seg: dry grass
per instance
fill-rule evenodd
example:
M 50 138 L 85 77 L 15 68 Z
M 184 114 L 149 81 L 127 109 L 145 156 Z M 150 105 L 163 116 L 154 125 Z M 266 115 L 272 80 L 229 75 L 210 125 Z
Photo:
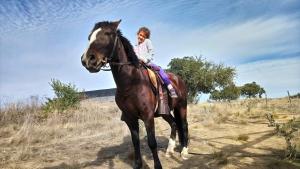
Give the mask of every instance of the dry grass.
M 60 150 L 56 151 L 54 147 L 74 149 L 72 142 L 81 142 L 81 140 L 85 140 L 104 137 L 103 143 L 111 142 L 115 141 L 116 136 L 121 136 L 128 135 L 128 132 L 123 123 L 119 119 L 121 114 L 114 103 L 106 103 L 100 104 L 93 101 L 83 101 L 79 110 L 70 110 L 62 114 L 52 113 L 47 119 L 41 120 L 39 119 L 39 115 L 43 113 L 38 106 L 28 109 L 9 107 L 1 112 L 1 121 L 6 123 L 0 129 L 1 136 L 0 147 L 2 152 L 0 156 L 0 166 L 8 165 L 13 168 L 17 168 L 23 165 L 10 166 L 12 164 L 17 164 L 24 161 L 31 161 L 41 156 L 48 156 L 53 153 L 57 155 L 62 156 L 64 152 Z M 20 114 L 16 115 L 17 113 L 12 115 L 8 114 L 14 110 L 18 110 Z M 47 162 L 47 158 L 42 158 L 42 160 Z M 13 119 L 10 125 L 9 123 L 9 119 Z M 20 118 L 16 120 L 12 118 Z M 67 144 L 71 145 L 69 148 Z
M 25 104 L 19 103 L 8 105 L 0 110 L 0 168 L 42 168 L 54 166 L 57 168 L 131 168 L 132 158 L 132 147 L 129 132 L 125 124 L 120 119 L 121 112 L 113 102 L 82 101 L 79 109 L 70 110 L 61 114 L 54 113 L 45 119 L 42 118 L 42 114 L 38 101 L 34 101 Z M 163 156 L 166 147 L 159 147 L 160 157 L 164 166 L 168 168 L 216 168 L 251 168 L 252 164 L 256 168 L 267 168 L 275 163 L 285 164 L 277 161 L 273 162 L 275 158 L 261 158 L 249 157 L 245 158 L 242 156 L 269 154 L 284 150 L 285 143 L 283 138 L 272 135 L 272 128 L 268 128 L 265 113 L 272 113 L 277 122 L 285 122 L 294 117 L 298 118 L 300 114 L 300 99 L 293 99 L 291 104 L 285 99 L 268 100 L 268 106 L 263 99 L 253 99 L 247 101 L 243 100 L 229 103 L 207 103 L 188 106 L 188 117 L 190 136 L 190 152 L 208 154 L 208 156 L 192 156 L 188 161 L 180 161 L 178 154 L 173 157 L 177 160 L 167 159 Z M 170 130 L 166 122 L 159 118 L 155 120 L 158 144 L 166 146 Z M 146 134 L 144 124 L 140 121 L 140 132 L 142 155 L 146 151 L 145 162 L 151 169 L 152 159 L 145 138 Z M 298 131 L 293 142 L 300 150 L 300 135 Z

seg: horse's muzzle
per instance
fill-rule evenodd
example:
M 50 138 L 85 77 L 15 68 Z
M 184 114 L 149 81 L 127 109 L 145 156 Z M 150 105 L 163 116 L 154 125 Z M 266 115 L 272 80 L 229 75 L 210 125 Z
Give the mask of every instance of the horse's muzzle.
M 91 73 L 95 73 L 100 71 L 101 65 L 97 65 L 97 61 L 96 63 L 95 60 L 90 60 L 90 59 L 88 60 L 85 56 L 84 58 L 84 53 L 81 57 L 81 62 L 84 67 Z M 90 56 L 89 58 L 91 58 Z

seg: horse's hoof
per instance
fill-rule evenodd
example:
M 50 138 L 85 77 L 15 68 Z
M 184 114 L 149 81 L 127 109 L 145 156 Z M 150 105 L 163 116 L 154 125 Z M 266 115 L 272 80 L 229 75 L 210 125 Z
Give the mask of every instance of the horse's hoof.
M 157 169 L 162 169 L 162 167 L 160 163 L 159 164 L 155 164 L 154 168 Z
M 133 169 L 141 169 L 143 166 L 141 162 L 138 162 L 134 163 Z
M 142 167 L 143 166 L 135 165 L 134 164 L 133 169 L 141 169 Z
M 183 147 L 183 148 L 181 152 L 181 157 L 183 160 L 187 160 L 188 158 L 188 148 L 187 147 Z
M 174 147 L 169 148 L 171 147 L 168 147 L 168 148 L 165 155 L 166 157 L 170 157 L 172 153 L 173 155 L 174 152 Z

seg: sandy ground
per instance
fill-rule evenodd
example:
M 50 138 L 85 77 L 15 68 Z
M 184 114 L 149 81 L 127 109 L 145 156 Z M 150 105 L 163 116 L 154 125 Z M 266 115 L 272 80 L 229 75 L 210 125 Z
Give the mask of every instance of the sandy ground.
M 273 127 L 268 127 L 268 121 L 261 116 L 243 117 L 237 117 L 237 114 L 228 110 L 224 110 L 224 115 L 219 112 L 213 116 L 208 110 L 207 106 L 192 106 L 189 106 L 189 117 L 188 115 L 190 140 L 189 147 L 189 158 L 185 160 L 180 159 L 180 147 L 178 146 L 175 153 L 169 158 L 165 157 L 165 152 L 167 147 L 170 130 L 168 124 L 160 118 L 155 119 L 156 127 L 156 137 L 158 144 L 159 155 L 163 168 L 170 169 L 202 169 L 209 168 L 213 169 L 224 168 L 228 169 L 243 168 L 251 168 L 255 169 L 266 168 L 300 168 L 299 163 L 292 163 L 282 159 L 286 145 L 283 137 L 276 135 Z M 75 169 L 79 168 L 90 169 L 128 169 L 132 168 L 133 160 L 133 149 L 128 129 L 120 119 L 120 112 L 116 110 L 115 104 L 111 103 L 100 106 L 100 110 L 113 109 L 112 118 L 106 119 L 107 123 L 102 124 L 96 124 L 97 127 L 87 126 L 79 132 L 75 132 L 76 127 L 69 127 L 71 122 L 63 124 L 71 134 L 64 133 L 61 135 L 55 134 L 64 129 L 57 128 L 53 133 L 53 137 L 47 136 L 39 141 L 22 142 L 22 141 L 17 142 L 12 139 L 16 134 L 13 129 L 6 129 L 5 133 L 2 129 L 0 140 L 0 168 L 26 168 L 30 169 L 34 168 L 55 169 Z M 153 162 L 151 153 L 148 147 L 142 123 L 140 136 L 141 142 L 141 151 L 143 158 L 144 169 L 153 168 Z M 278 121 L 285 121 L 292 117 L 299 116 L 299 114 L 291 113 L 293 114 L 284 113 L 277 116 Z M 95 107 L 91 109 L 99 109 L 99 107 Z M 19 132 L 22 129 L 14 129 Z M 105 116 L 99 118 L 107 118 Z

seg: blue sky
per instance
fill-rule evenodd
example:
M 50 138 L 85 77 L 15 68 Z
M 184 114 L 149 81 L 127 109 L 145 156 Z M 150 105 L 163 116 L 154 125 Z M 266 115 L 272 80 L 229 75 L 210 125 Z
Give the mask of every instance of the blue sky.
M 0 0 L 0 97 L 2 101 L 23 99 L 33 95 L 52 97 L 53 93 L 49 84 L 52 78 L 58 79 L 65 83 L 74 83 L 78 89 L 91 90 L 115 87 L 111 72 L 102 72 L 95 74 L 91 74 L 80 64 L 80 56 L 88 45 L 87 36 L 96 22 L 107 20 L 111 21 L 122 19 L 120 28 L 124 35 L 134 44 L 136 40 L 136 32 L 139 27 L 146 26 L 152 30 L 152 39 L 155 49 L 155 63 L 166 68 L 171 59 L 177 57 L 202 55 L 206 59 L 215 63 L 222 63 L 227 66 L 233 66 L 237 71 L 236 84 L 241 85 L 255 81 L 266 89 L 269 97 L 278 97 L 287 96 L 287 90 L 294 94 L 300 91 L 300 0 L 210 0 L 188 1 L 178 0 L 154 1 L 142 1 L 126 0 L 122 1 L 86 0 Z

